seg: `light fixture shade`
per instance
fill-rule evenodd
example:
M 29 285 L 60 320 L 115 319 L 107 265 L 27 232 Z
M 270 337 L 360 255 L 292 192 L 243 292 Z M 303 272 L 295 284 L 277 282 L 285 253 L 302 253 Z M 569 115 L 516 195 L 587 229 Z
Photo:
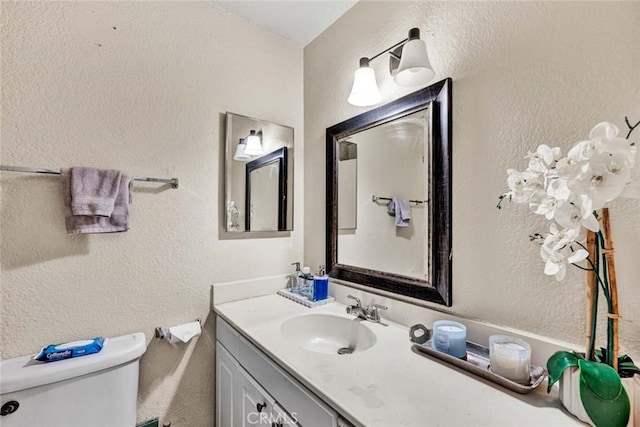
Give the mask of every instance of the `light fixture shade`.
M 357 106 L 370 106 L 379 103 L 381 100 L 381 95 L 377 85 L 374 70 L 367 65 L 363 66 L 363 62 L 361 59 L 361 66 L 355 73 L 353 85 L 351 92 L 348 98 L 348 102 L 352 105 Z
M 435 73 L 432 68 L 427 53 L 426 44 L 423 40 L 417 39 L 411 39 L 403 46 L 401 56 L 400 63 L 393 81 L 400 86 L 418 86 L 426 84 L 435 77 Z
M 251 158 L 252 157 L 245 153 L 246 144 L 244 139 L 240 138 L 239 142 L 236 149 L 234 157 L 234 160 L 239 161 L 247 161 L 251 159 Z
M 246 139 L 246 146 L 244 150 L 244 153 L 251 156 L 258 155 L 262 155 L 264 152 L 260 139 L 255 130 L 251 130 L 249 135 Z

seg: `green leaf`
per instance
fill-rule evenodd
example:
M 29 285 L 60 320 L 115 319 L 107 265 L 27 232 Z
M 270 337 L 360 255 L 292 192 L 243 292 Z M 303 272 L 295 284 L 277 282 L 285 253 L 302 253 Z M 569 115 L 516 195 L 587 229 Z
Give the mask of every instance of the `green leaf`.
M 640 374 L 640 368 L 634 364 L 633 360 L 627 355 L 620 355 L 618 361 L 619 359 L 619 364 L 618 369 L 619 373 L 622 378 L 627 378 L 632 377 L 636 374 Z
M 547 393 L 549 393 L 552 387 L 561 377 L 565 369 L 578 366 L 578 357 L 573 353 L 565 351 L 560 351 L 553 354 L 547 361 L 547 370 L 549 374 Z
M 630 402 L 619 376 L 615 370 L 606 364 L 580 359 L 578 363 L 580 370 L 580 394 L 583 405 L 589 417 L 597 427 L 626 427 L 630 413 Z

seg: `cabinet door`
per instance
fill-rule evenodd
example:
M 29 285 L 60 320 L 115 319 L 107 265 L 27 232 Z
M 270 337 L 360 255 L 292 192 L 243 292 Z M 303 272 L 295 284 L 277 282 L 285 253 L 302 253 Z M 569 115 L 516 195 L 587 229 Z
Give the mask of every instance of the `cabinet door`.
M 240 367 L 236 361 L 218 341 L 216 344 L 216 427 L 235 427 L 240 426 L 239 411 L 238 399 L 237 380 Z
M 239 395 L 239 407 L 240 421 L 238 425 L 244 427 L 256 426 L 271 427 L 275 419 L 273 411 L 275 406 L 275 402 L 250 376 L 244 369 L 240 368 L 237 383 Z
M 299 427 L 296 418 L 295 413 L 290 415 L 280 407 L 281 406 L 276 405 L 273 412 L 276 417 L 272 423 L 271 427 Z
M 289 414 L 296 415 L 296 423 L 306 427 L 337 427 L 337 413 L 300 383 L 288 374 L 262 352 L 244 338 L 240 336 L 239 355 L 238 360 L 242 368 L 250 373 L 251 377 L 257 381 Z

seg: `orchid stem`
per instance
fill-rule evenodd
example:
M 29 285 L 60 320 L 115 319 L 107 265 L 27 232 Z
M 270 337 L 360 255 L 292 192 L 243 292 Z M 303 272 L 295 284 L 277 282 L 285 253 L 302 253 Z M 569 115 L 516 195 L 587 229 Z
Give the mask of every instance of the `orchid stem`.
M 604 283 L 600 277 L 599 272 L 597 265 L 589 258 L 584 259 L 588 262 L 591 267 L 591 269 L 587 269 L 587 270 L 595 272 L 595 276 L 596 276 L 598 282 L 602 288 L 606 298 L 609 299 L 608 293 L 608 289 L 606 288 Z M 593 258 L 595 258 L 597 263 L 600 256 L 599 251 L 597 246 L 598 254 Z M 580 243 L 576 242 L 577 244 L 586 250 L 586 247 Z
M 613 366 L 614 360 L 613 349 L 614 345 L 613 326 L 613 319 L 609 317 L 607 319 L 607 363 L 609 366 Z M 603 278 L 609 294 L 611 293 L 606 255 L 602 254 L 601 256 L 602 268 L 600 272 Z M 606 250 L 604 238 L 601 230 L 597 234 L 597 246 Z M 611 298 L 607 298 L 607 309 L 608 313 L 613 313 L 613 307 Z
M 594 269 L 592 270 L 596 272 L 597 283 L 598 282 L 602 288 L 604 294 L 607 301 L 610 299 L 609 295 L 608 290 L 601 278 L 599 276 L 599 271 L 597 268 L 589 258 L 586 259 L 592 267 Z
M 593 304 L 591 308 L 592 312 L 590 329 L 591 329 L 590 339 L 588 345 L 586 356 L 587 359 L 591 359 L 594 355 L 596 335 L 597 329 L 597 314 L 598 310 L 599 290 L 598 286 L 594 286 L 593 299 Z M 591 274 L 597 274 L 595 271 Z
M 625 117 L 625 121 L 629 129 L 628 133 L 627 134 L 626 139 L 629 139 L 630 136 L 633 131 L 640 125 L 640 121 L 638 121 L 635 125 L 631 125 L 629 121 L 628 117 Z

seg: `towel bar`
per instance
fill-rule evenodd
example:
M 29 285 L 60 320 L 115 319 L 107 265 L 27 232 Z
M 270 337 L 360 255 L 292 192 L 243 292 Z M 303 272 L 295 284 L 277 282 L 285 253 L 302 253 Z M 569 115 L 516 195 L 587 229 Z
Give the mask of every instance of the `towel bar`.
M 41 168 L 35 168 L 16 166 L 0 165 L 0 171 L 18 172 L 29 173 L 54 174 L 60 175 L 60 170 L 49 169 Z M 167 179 L 163 178 L 141 177 L 135 176 L 133 181 L 154 182 L 165 183 L 170 184 L 173 189 L 177 189 L 179 184 L 178 178 L 173 178 Z
M 372 198 L 372 202 L 376 202 L 380 200 L 389 201 L 393 200 L 392 199 L 392 198 L 385 197 L 381 197 L 373 195 Z M 421 204 L 425 204 L 429 202 L 429 200 L 409 200 L 410 203 Z

